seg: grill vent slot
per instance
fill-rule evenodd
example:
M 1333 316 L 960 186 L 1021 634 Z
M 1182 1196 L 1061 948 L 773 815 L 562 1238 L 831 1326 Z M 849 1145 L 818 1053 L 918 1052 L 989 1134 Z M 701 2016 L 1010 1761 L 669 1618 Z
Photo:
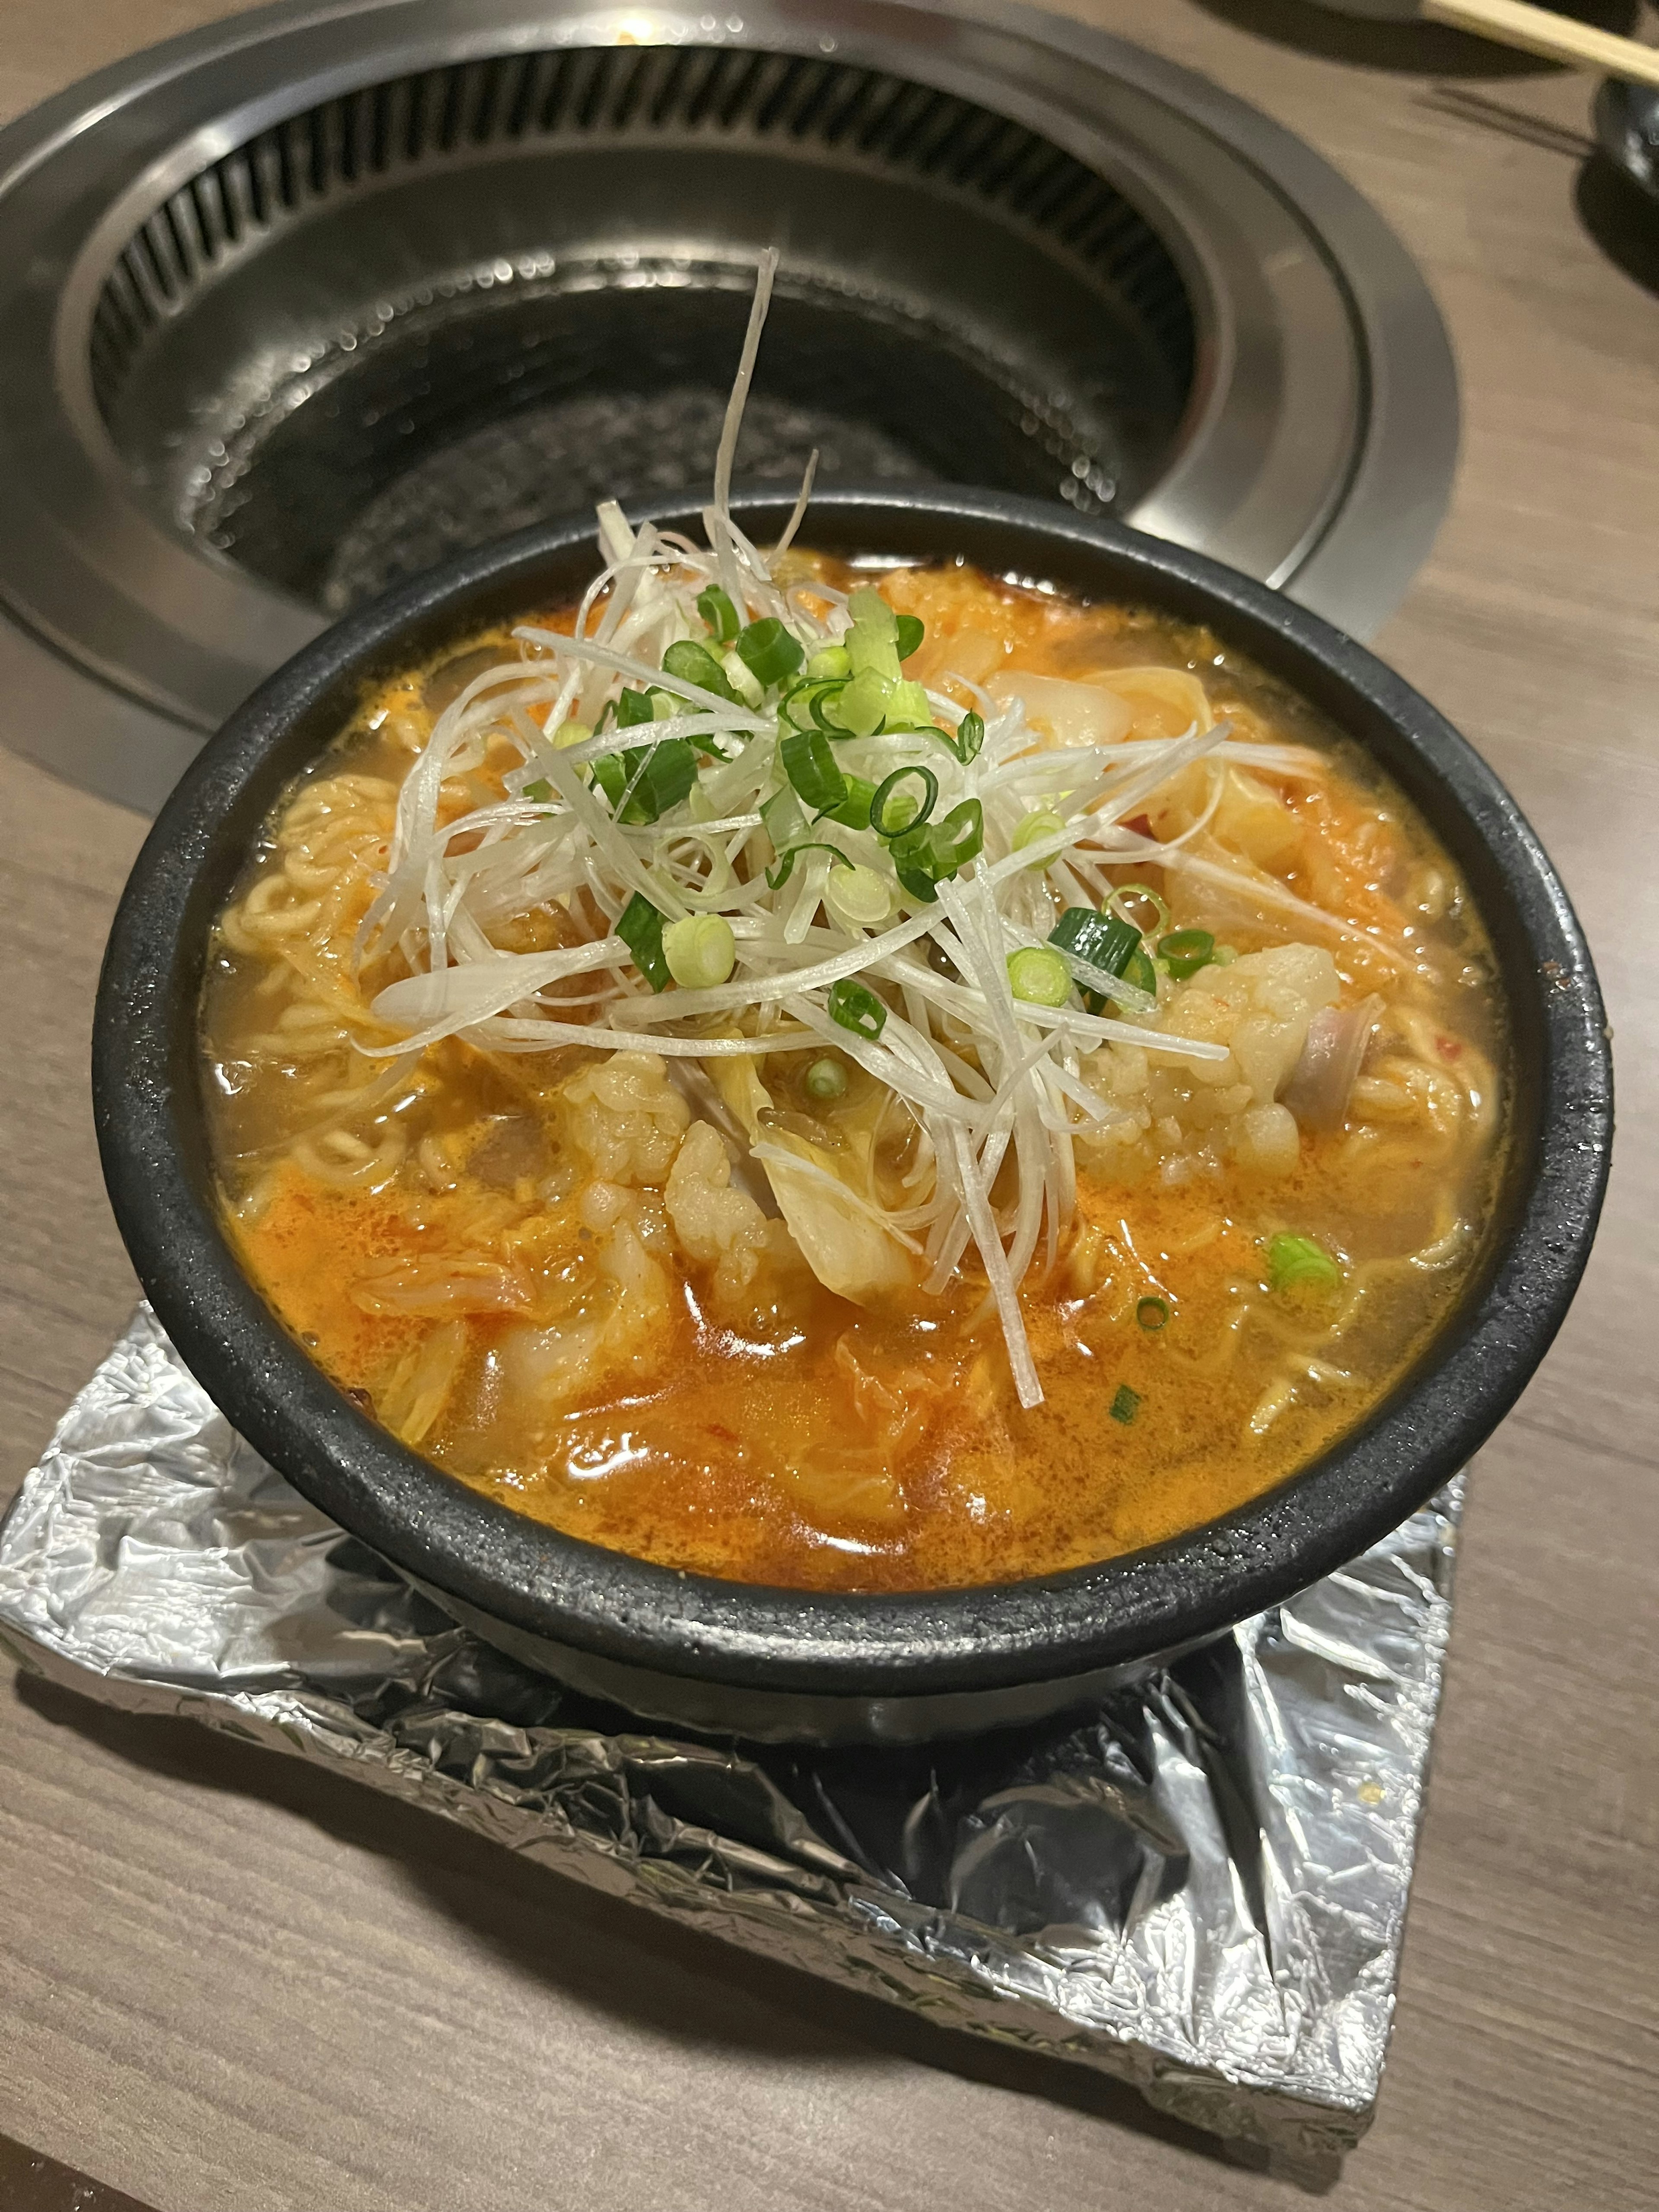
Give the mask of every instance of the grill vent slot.
M 1189 301 L 1166 248 L 1134 208 L 1101 176 L 1015 122 L 955 97 L 879 72 L 814 59 L 726 48 L 615 47 L 520 53 L 406 76 L 327 101 L 266 131 L 183 185 L 130 240 L 106 279 L 89 339 L 94 392 L 108 416 L 145 342 L 217 269 L 278 227 L 328 201 L 413 170 L 537 143 L 605 140 L 742 140 L 793 146 L 864 169 L 912 177 L 972 198 L 1062 252 L 1139 317 L 1182 383 L 1191 377 L 1194 337 Z

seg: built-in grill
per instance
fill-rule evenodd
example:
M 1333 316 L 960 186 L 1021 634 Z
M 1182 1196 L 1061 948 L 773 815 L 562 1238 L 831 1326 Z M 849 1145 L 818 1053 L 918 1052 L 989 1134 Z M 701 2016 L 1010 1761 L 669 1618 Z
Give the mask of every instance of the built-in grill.
M 1432 535 L 1455 449 L 1455 389 L 1436 313 L 1391 234 L 1308 150 L 1205 84 L 1121 44 L 1032 13 L 770 2 L 744 18 L 525 9 L 521 0 L 348 0 L 262 11 L 142 57 L 0 135 L 0 659 L 40 703 L 20 740 L 64 773 L 153 805 L 204 732 L 319 623 L 463 546 L 607 496 L 672 494 L 707 483 L 760 250 L 780 248 L 780 277 L 738 465 L 747 481 L 796 481 L 815 447 L 824 481 L 963 481 L 1111 513 L 1217 553 L 1363 630 L 1389 608 Z

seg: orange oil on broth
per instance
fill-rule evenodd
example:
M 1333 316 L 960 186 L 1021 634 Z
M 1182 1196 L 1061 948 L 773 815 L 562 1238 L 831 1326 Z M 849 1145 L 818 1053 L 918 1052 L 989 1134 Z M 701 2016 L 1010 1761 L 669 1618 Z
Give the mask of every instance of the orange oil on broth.
M 1084 607 L 954 568 L 890 574 L 886 596 L 928 625 L 910 672 L 934 684 L 951 668 L 988 685 L 1005 669 L 1064 678 L 1152 665 L 1194 673 L 1249 736 L 1314 746 L 1332 766 L 1319 785 L 1264 776 L 1301 841 L 1278 881 L 1417 957 L 1423 975 L 1409 986 L 1364 946 L 1333 943 L 1345 1004 L 1376 991 L 1409 1030 L 1410 1048 L 1367 1060 L 1370 1103 L 1333 1133 L 1304 1137 L 1291 1173 L 1079 1174 L 1078 1217 L 1051 1276 L 1034 1269 L 1021 1295 L 1046 1403 L 1022 1413 L 976 1267 L 940 1300 L 915 1295 L 878 1314 L 835 1298 L 799 1267 L 766 1265 L 736 1310 L 711 1299 L 707 1273 L 642 1228 L 671 1290 L 639 1358 L 568 1401 L 538 1402 L 513 1364 L 526 1335 L 584 1327 L 604 1304 L 561 1085 L 593 1054 L 491 1056 L 455 1040 L 431 1048 L 337 1139 L 306 1139 L 338 1096 L 345 1051 L 329 1043 L 329 1011 L 388 980 L 351 981 L 347 951 L 382 859 L 398 785 L 453 678 L 420 670 L 376 694 L 334 750 L 276 810 L 273 834 L 343 775 L 357 781 L 303 838 L 298 875 L 268 837 L 237 896 L 282 878 L 260 909 L 278 922 L 320 897 L 333 934 L 322 943 L 314 919 L 269 940 L 226 921 L 204 1001 L 210 1118 L 230 1232 L 246 1270 L 289 1328 L 346 1392 L 442 1467 L 538 1520 L 629 1553 L 723 1577 L 828 1589 L 959 1586 L 1050 1571 L 1133 1548 L 1208 1520 L 1272 1486 L 1354 1425 L 1407 1367 L 1467 1280 L 1495 1168 L 1499 1030 L 1490 952 L 1449 863 L 1405 804 L 1304 706 L 1194 629 L 1135 611 Z M 1340 1251 L 1358 1301 L 1291 1300 L 1264 1287 L 1264 1240 L 1287 1230 Z M 514 922 L 497 941 L 527 951 L 580 933 L 558 914 Z M 1242 953 L 1297 934 L 1227 914 L 1213 927 Z M 1206 895 L 1173 875 L 1165 887 L 1179 923 L 1211 927 Z M 1134 735 L 1179 735 L 1179 705 L 1139 704 Z M 501 789 L 489 761 L 453 795 L 450 819 Z M 764 1066 L 786 1098 L 799 1061 Z M 441 1286 L 422 1307 L 422 1269 Z

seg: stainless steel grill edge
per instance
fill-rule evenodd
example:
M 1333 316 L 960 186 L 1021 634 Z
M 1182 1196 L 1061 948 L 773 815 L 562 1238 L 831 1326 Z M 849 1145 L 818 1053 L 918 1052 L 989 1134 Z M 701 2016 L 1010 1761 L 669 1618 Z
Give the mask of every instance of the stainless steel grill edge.
M 157 805 L 199 738 L 331 613 L 458 546 L 617 489 L 650 495 L 702 480 L 757 251 L 776 242 L 784 260 L 741 472 L 788 476 L 816 443 L 842 481 L 942 477 L 1068 500 L 1231 561 L 1363 635 L 1393 607 L 1433 538 L 1455 460 L 1455 380 L 1440 319 L 1406 254 L 1371 209 L 1309 149 L 1212 86 L 1121 42 L 1021 7 L 775 0 L 728 16 L 493 0 L 337 0 L 266 9 L 161 46 L 65 94 L 0 135 L 0 663 L 11 680 L 10 743 L 63 774 L 138 807 Z

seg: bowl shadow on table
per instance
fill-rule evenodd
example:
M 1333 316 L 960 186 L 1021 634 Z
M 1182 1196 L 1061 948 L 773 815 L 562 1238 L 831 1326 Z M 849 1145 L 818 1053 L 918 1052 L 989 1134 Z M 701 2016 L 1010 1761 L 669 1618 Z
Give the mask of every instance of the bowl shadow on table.
M 1199 0 L 1205 10 L 1241 30 L 1312 55 L 1366 68 L 1434 76 L 1498 78 L 1532 76 L 1554 70 L 1559 65 L 1542 58 L 1503 46 L 1447 26 L 1421 21 L 1395 21 L 1351 15 L 1319 0 Z M 1626 36 L 1633 31 L 1641 15 L 1640 0 L 1580 0 L 1552 11 L 1598 28 Z
M 344 1778 L 180 1719 L 124 1713 L 36 1676 L 20 1674 L 15 1693 L 45 1723 L 72 1729 L 98 1749 L 167 1782 L 254 1799 L 314 1826 L 334 1841 L 393 1863 L 413 1896 L 458 1923 L 530 1984 L 675 2042 L 826 2067 L 867 2063 L 872 2056 L 929 2067 L 1018 2096 L 1036 2098 L 1209 2162 L 1269 2172 L 1305 2195 L 1322 2195 L 1340 2179 L 1340 2160 L 1289 2161 L 1218 2138 L 1154 2110 L 1133 2089 L 1086 2067 L 937 2025 L 601 1893 L 426 1811 L 364 1790 Z

